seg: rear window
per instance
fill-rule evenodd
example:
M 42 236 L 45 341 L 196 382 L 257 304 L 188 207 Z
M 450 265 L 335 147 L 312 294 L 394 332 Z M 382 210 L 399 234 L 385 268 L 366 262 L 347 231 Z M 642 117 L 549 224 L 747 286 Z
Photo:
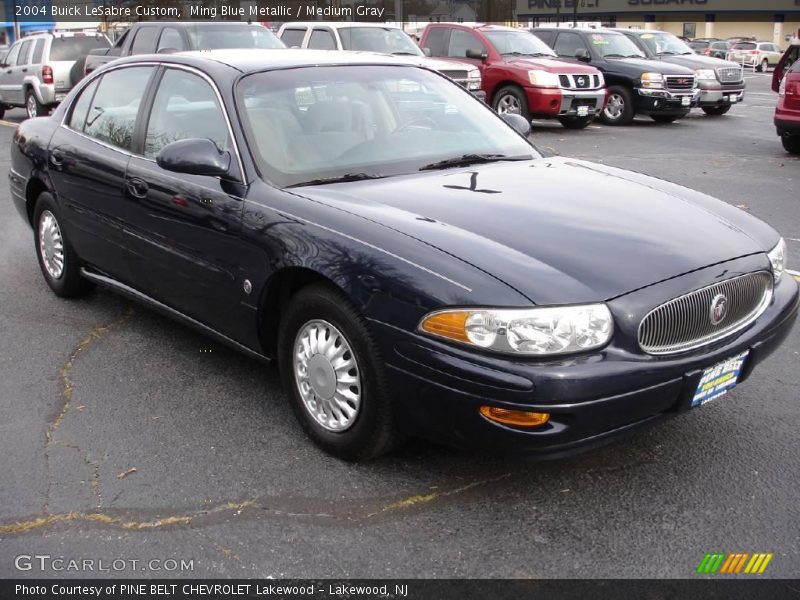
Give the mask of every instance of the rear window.
M 76 36 L 72 37 L 54 37 L 51 44 L 49 61 L 75 61 L 88 54 L 90 50 L 97 48 L 105 48 L 111 46 L 106 38 L 102 36 Z
M 741 50 L 752 50 L 757 49 L 757 44 L 750 42 L 739 42 L 734 45 L 734 49 Z
M 694 49 L 704 49 L 710 46 L 709 42 L 690 42 L 688 45 Z
M 198 50 L 229 49 L 241 49 L 258 48 L 262 49 L 279 48 L 286 47 L 272 32 L 262 25 L 204 25 L 200 24 L 187 29 L 192 40 L 194 48 Z

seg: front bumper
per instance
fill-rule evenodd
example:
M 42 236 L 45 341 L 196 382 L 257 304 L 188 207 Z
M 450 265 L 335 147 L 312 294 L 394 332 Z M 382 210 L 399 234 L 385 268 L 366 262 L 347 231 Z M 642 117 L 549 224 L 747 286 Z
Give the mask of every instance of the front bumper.
M 372 320 L 372 325 L 381 344 L 399 424 L 408 433 L 462 447 L 482 447 L 550 458 L 573 454 L 603 444 L 690 409 L 692 397 L 704 369 L 744 351 L 750 351 L 740 382 L 747 378 L 755 366 L 779 346 L 789 332 L 797 316 L 799 303 L 797 283 L 786 274 L 775 290 L 773 301 L 767 311 L 743 332 L 699 351 L 666 357 L 652 357 L 613 345 L 593 354 L 549 359 L 525 360 L 479 354 Z M 478 412 L 481 405 L 548 413 L 552 416 L 546 425 L 529 430 L 500 425 L 485 418 Z
M 580 90 L 540 88 L 529 87 L 525 89 L 528 103 L 529 112 L 534 116 L 554 118 L 559 117 L 573 117 L 596 116 L 604 108 L 606 100 L 606 88 L 591 90 Z M 586 115 L 582 114 L 585 109 Z
M 635 102 L 637 113 L 646 114 L 685 114 L 698 105 L 701 93 L 700 89 L 683 92 L 677 92 L 664 89 L 635 88 L 636 96 Z
M 700 91 L 699 106 L 722 106 L 739 103 L 743 101 L 745 93 L 745 86 L 744 82 L 733 85 L 722 85 L 718 81 L 708 82 L 700 80 Z

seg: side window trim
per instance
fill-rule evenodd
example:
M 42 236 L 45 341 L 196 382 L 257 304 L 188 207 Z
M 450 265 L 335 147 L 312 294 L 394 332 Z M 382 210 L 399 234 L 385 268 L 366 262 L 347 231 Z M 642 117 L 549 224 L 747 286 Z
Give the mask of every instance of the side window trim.
M 81 91 L 81 93 L 76 96 L 65 116 L 65 123 L 71 120 L 74 111 L 85 90 L 96 82 L 96 83 L 89 99 L 89 103 L 88 107 L 92 106 L 96 94 L 104 74 L 103 74 L 98 77 L 94 78 L 85 85 Z M 84 131 L 86 121 L 88 118 L 88 109 L 79 130 L 65 125 L 66 128 L 72 131 L 83 134 L 83 129 Z

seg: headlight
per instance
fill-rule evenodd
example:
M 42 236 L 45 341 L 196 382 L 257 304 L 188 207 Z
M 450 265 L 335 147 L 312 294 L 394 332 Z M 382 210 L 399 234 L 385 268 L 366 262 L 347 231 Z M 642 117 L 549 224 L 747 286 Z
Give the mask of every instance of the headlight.
M 560 84 L 558 75 L 550 72 L 539 70 L 529 71 L 529 79 L 531 84 L 538 87 L 559 87 Z
M 526 309 L 497 309 L 485 308 L 444 310 L 431 313 L 420 321 L 419 329 L 424 332 L 468 345 L 504 353 L 541 356 L 581 352 L 601 347 L 610 341 L 613 331 L 613 317 L 605 304 L 593 304 L 556 307 L 541 307 Z
M 605 85 L 604 77 L 602 73 L 598 73 L 599 81 L 599 87 L 604 87 Z
M 663 88 L 663 75 L 660 73 L 656 73 L 646 72 L 641 75 L 642 86 L 645 88 Z
M 468 76 L 467 87 L 468 90 L 477 90 L 481 89 L 481 75 L 479 69 L 473 69 L 468 72 Z
M 717 79 L 715 71 L 712 69 L 699 69 L 694 72 L 698 80 L 715 80 Z
M 772 266 L 773 274 L 775 283 L 778 283 L 786 268 L 786 254 L 787 246 L 785 241 L 782 237 L 777 245 L 768 253 L 768 256 Z

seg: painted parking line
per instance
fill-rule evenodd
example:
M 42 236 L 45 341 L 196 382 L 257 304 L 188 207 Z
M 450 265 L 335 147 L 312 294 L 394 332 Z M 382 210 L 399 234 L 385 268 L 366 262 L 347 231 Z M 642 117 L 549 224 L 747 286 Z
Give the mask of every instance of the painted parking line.
M 2 120 L 0 120 L 0 125 L 16 128 L 20 124 Z
M 788 269 L 786 269 L 786 272 L 799 282 L 800 282 L 800 272 Z

